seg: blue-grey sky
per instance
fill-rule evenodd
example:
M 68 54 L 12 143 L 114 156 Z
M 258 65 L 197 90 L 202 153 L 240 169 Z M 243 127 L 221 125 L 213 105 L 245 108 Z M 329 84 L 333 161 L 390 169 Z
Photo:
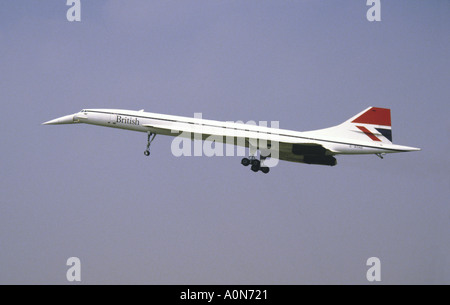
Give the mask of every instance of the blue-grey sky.
M 381 22 L 368 22 L 366 1 L 270 1 L 266 0 L 200 1 L 82 1 L 81 22 L 68 22 L 66 0 L 36 1 L 3 1 L 0 10 L 0 98 L 2 109 L 0 124 L 1 147 L 0 204 L 0 284 L 66 284 L 67 258 L 80 257 L 83 284 L 366 284 L 367 258 L 380 258 L 382 284 L 450 284 L 449 140 L 450 62 L 450 1 L 381 1 Z M 388 155 L 383 161 L 375 156 L 340 156 L 336 168 L 281 162 L 267 176 L 240 166 L 240 157 L 173 157 L 170 148 L 172 137 L 156 136 L 149 159 L 144 156 L 146 134 L 86 125 L 42 126 L 42 122 L 86 108 L 120 108 L 189 116 L 200 111 L 205 119 L 279 121 L 281 129 L 308 130 L 334 126 L 370 106 L 392 108 L 394 143 L 422 148 L 421 152 Z

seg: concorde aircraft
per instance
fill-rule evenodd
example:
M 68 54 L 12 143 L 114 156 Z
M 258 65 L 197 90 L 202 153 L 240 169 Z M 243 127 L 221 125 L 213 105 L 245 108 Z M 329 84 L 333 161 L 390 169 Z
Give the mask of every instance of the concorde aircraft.
M 407 152 L 421 150 L 417 148 L 392 144 L 392 134 L 390 109 L 374 107 L 369 107 L 343 123 L 333 127 L 318 130 L 302 132 L 269 127 L 230 122 L 226 122 L 145 112 L 141 110 L 137 111 L 114 109 L 84 109 L 77 113 L 68 115 L 42 123 L 46 125 L 56 125 L 82 123 L 123 129 L 147 133 L 147 147 L 144 152 L 145 156 L 150 156 L 150 145 L 157 134 L 181 137 L 185 139 L 213 141 L 249 148 L 250 155 L 241 159 L 241 165 L 250 166 L 252 171 L 268 173 L 270 167 L 266 163 L 266 158 L 301 163 L 333 166 L 337 164 L 336 155 L 374 154 L 381 158 L 388 153 Z

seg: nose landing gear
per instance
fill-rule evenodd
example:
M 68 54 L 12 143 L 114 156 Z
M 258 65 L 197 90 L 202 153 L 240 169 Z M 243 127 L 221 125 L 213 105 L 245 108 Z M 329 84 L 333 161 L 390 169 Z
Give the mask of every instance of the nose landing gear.
M 144 152 L 145 157 L 150 155 L 150 147 L 151 143 L 154 139 L 156 135 L 149 131 L 148 134 L 147 144 L 147 148 Z

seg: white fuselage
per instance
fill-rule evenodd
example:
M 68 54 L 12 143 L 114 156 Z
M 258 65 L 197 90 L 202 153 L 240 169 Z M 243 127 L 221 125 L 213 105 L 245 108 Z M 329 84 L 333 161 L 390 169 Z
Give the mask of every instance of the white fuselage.
M 48 125 L 59 124 L 82 123 L 142 132 L 150 132 L 171 136 L 186 136 L 190 134 L 200 134 L 204 140 L 211 135 L 215 136 L 216 141 L 221 137 L 227 143 L 226 139 L 237 138 L 257 139 L 282 143 L 315 143 L 325 147 L 334 154 L 379 154 L 412 151 L 420 149 L 380 142 L 361 141 L 340 137 L 331 133 L 327 135 L 326 129 L 315 131 L 302 132 L 240 123 L 218 121 L 153 113 L 138 111 L 114 109 L 87 109 L 75 114 L 63 117 L 44 123 Z M 236 141 L 236 145 L 248 146 L 248 142 L 242 142 Z

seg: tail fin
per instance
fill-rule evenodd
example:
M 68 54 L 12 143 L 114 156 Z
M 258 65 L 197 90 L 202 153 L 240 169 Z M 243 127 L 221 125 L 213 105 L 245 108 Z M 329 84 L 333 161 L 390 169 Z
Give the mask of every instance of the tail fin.
M 390 109 L 373 107 L 369 107 L 369 108 L 348 120 L 344 124 L 348 125 L 353 131 L 356 126 L 362 136 L 363 133 L 367 137 L 373 141 L 378 142 L 385 142 L 392 143 L 392 135 L 391 116 Z
M 390 109 L 374 107 L 369 107 L 343 123 L 334 127 L 324 129 L 316 131 L 315 132 L 319 134 L 323 133 L 328 135 L 332 135 L 341 138 L 351 139 L 363 141 L 387 143 L 392 144 L 392 133 Z

